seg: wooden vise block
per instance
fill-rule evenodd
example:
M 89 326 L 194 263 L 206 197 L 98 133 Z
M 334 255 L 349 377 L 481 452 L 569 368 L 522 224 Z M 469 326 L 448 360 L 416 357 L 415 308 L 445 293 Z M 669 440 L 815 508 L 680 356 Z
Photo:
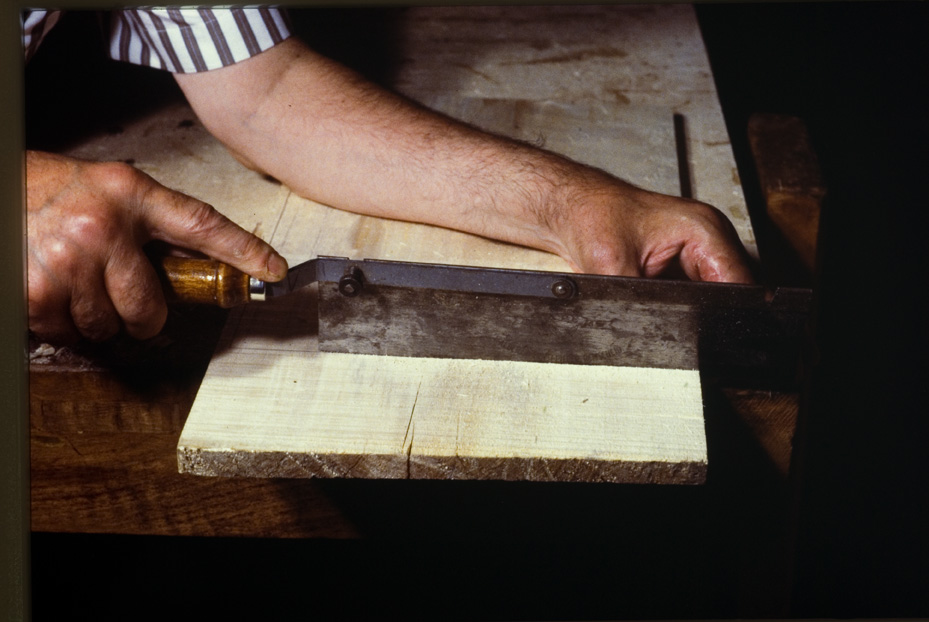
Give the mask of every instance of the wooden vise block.
M 785 237 L 808 270 L 812 273 L 815 265 L 816 249 L 821 203 L 827 191 L 822 179 L 818 160 L 814 151 L 804 122 L 797 117 L 773 114 L 755 114 L 749 119 L 748 136 L 769 218 Z

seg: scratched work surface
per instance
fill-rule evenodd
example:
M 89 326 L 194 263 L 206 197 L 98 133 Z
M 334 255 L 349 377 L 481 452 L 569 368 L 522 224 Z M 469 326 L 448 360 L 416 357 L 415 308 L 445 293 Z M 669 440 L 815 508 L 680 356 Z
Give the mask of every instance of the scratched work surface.
M 732 221 L 749 254 L 757 257 L 757 248 L 710 65 L 694 11 L 689 5 L 567 6 L 544 7 L 450 7 L 410 9 L 402 23 L 400 56 L 406 60 L 397 73 L 395 88 L 419 101 L 447 95 L 541 101 L 551 100 L 566 104 L 585 104 L 595 109 L 613 104 L 619 107 L 658 107 L 681 114 L 685 118 L 694 197 L 720 208 Z
M 233 313 L 177 445 L 180 470 L 201 475 L 268 477 L 474 478 L 587 481 L 695 483 L 703 480 L 707 460 L 699 374 L 692 371 L 380 357 L 318 353 L 313 288 L 291 297 L 248 306 Z M 728 211 L 751 251 L 755 250 L 740 188 L 732 176 L 734 165 L 697 24 L 689 7 L 415 8 L 407 13 L 396 89 L 422 102 L 490 129 L 522 138 L 606 169 L 637 184 L 668 193 L 679 192 L 672 114 L 686 115 L 695 195 Z M 223 209 L 239 222 L 270 240 L 293 264 L 318 254 L 505 267 L 567 270 L 558 257 L 437 228 L 358 216 L 304 200 L 241 168 L 197 126 L 187 127 L 189 164 L 171 163 L 174 172 L 151 167 L 177 185 Z

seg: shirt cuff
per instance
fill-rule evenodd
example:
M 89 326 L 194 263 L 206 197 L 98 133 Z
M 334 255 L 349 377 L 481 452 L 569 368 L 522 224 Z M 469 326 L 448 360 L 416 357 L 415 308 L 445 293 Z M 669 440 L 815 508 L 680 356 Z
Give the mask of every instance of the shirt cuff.
M 280 43 L 292 34 L 286 14 L 282 10 L 268 7 L 215 9 L 177 8 L 160 8 L 128 9 L 115 12 L 111 28 L 110 55 L 114 59 L 165 70 L 175 73 L 193 73 L 224 67 L 249 58 Z

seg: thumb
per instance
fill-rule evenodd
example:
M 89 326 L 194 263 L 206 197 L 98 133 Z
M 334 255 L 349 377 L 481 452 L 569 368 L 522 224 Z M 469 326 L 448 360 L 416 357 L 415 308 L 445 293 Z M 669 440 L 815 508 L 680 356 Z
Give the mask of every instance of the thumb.
M 701 242 L 688 241 L 683 248 L 680 256 L 681 264 L 690 280 L 752 284 L 754 280 L 746 261 L 744 251 L 740 244 L 731 241 L 724 237 L 717 237 Z
M 286 275 L 287 264 L 283 257 L 259 237 L 243 229 L 206 203 L 167 188 L 151 180 L 152 185 L 144 191 L 138 206 L 147 237 L 146 241 L 157 240 L 202 253 L 210 257 L 229 264 L 253 277 L 268 281 L 278 281 Z

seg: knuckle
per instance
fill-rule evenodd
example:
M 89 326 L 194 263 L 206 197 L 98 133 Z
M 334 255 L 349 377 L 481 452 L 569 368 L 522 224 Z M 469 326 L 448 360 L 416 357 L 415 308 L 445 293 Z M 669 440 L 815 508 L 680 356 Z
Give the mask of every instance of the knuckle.
M 199 237 L 210 237 L 218 233 L 225 221 L 224 217 L 211 205 L 207 203 L 190 198 L 190 202 L 185 214 L 185 220 L 184 227 L 189 233 Z
M 715 207 L 705 203 L 698 203 L 694 206 L 695 215 L 698 221 L 708 228 L 719 229 L 725 229 L 729 225 L 729 221 L 722 211 Z
M 235 260 L 267 260 L 272 252 L 271 247 L 260 238 L 245 231 L 209 204 L 197 201 L 191 208 L 188 213 L 187 231 L 198 239 L 209 239 L 214 245 L 223 247 Z
M 241 243 L 233 248 L 233 252 L 237 258 L 263 258 L 267 259 L 270 255 L 271 251 L 269 246 L 262 240 L 256 236 L 250 235 L 243 239 Z
M 83 244 L 92 244 L 98 241 L 108 244 L 119 236 L 123 226 L 119 219 L 114 217 L 108 210 L 83 210 L 71 215 L 67 224 L 68 232 L 71 238 Z
M 138 339 L 147 339 L 158 334 L 166 321 L 167 315 L 167 309 L 162 297 L 154 284 L 144 281 L 138 281 L 120 295 L 118 300 L 114 300 L 127 333 Z
M 731 238 L 734 233 L 734 229 L 731 223 L 724 213 L 712 205 L 692 200 L 688 200 L 686 204 L 680 204 L 684 208 L 677 211 L 671 228 L 666 230 L 677 231 L 678 236 L 686 239 L 707 241 Z
M 584 259 L 581 266 L 584 271 L 597 274 L 608 274 L 624 276 L 639 276 L 636 262 L 629 260 L 625 245 L 615 240 L 595 239 L 584 245 L 582 252 Z
M 72 309 L 72 320 L 78 331 L 86 338 L 92 341 L 103 341 L 115 335 L 119 330 L 120 322 L 112 311 L 96 307 L 76 307 Z
M 112 196 L 122 197 L 135 192 L 144 181 L 149 179 L 147 175 L 135 168 L 125 163 L 119 162 L 96 162 L 92 171 L 97 185 Z

